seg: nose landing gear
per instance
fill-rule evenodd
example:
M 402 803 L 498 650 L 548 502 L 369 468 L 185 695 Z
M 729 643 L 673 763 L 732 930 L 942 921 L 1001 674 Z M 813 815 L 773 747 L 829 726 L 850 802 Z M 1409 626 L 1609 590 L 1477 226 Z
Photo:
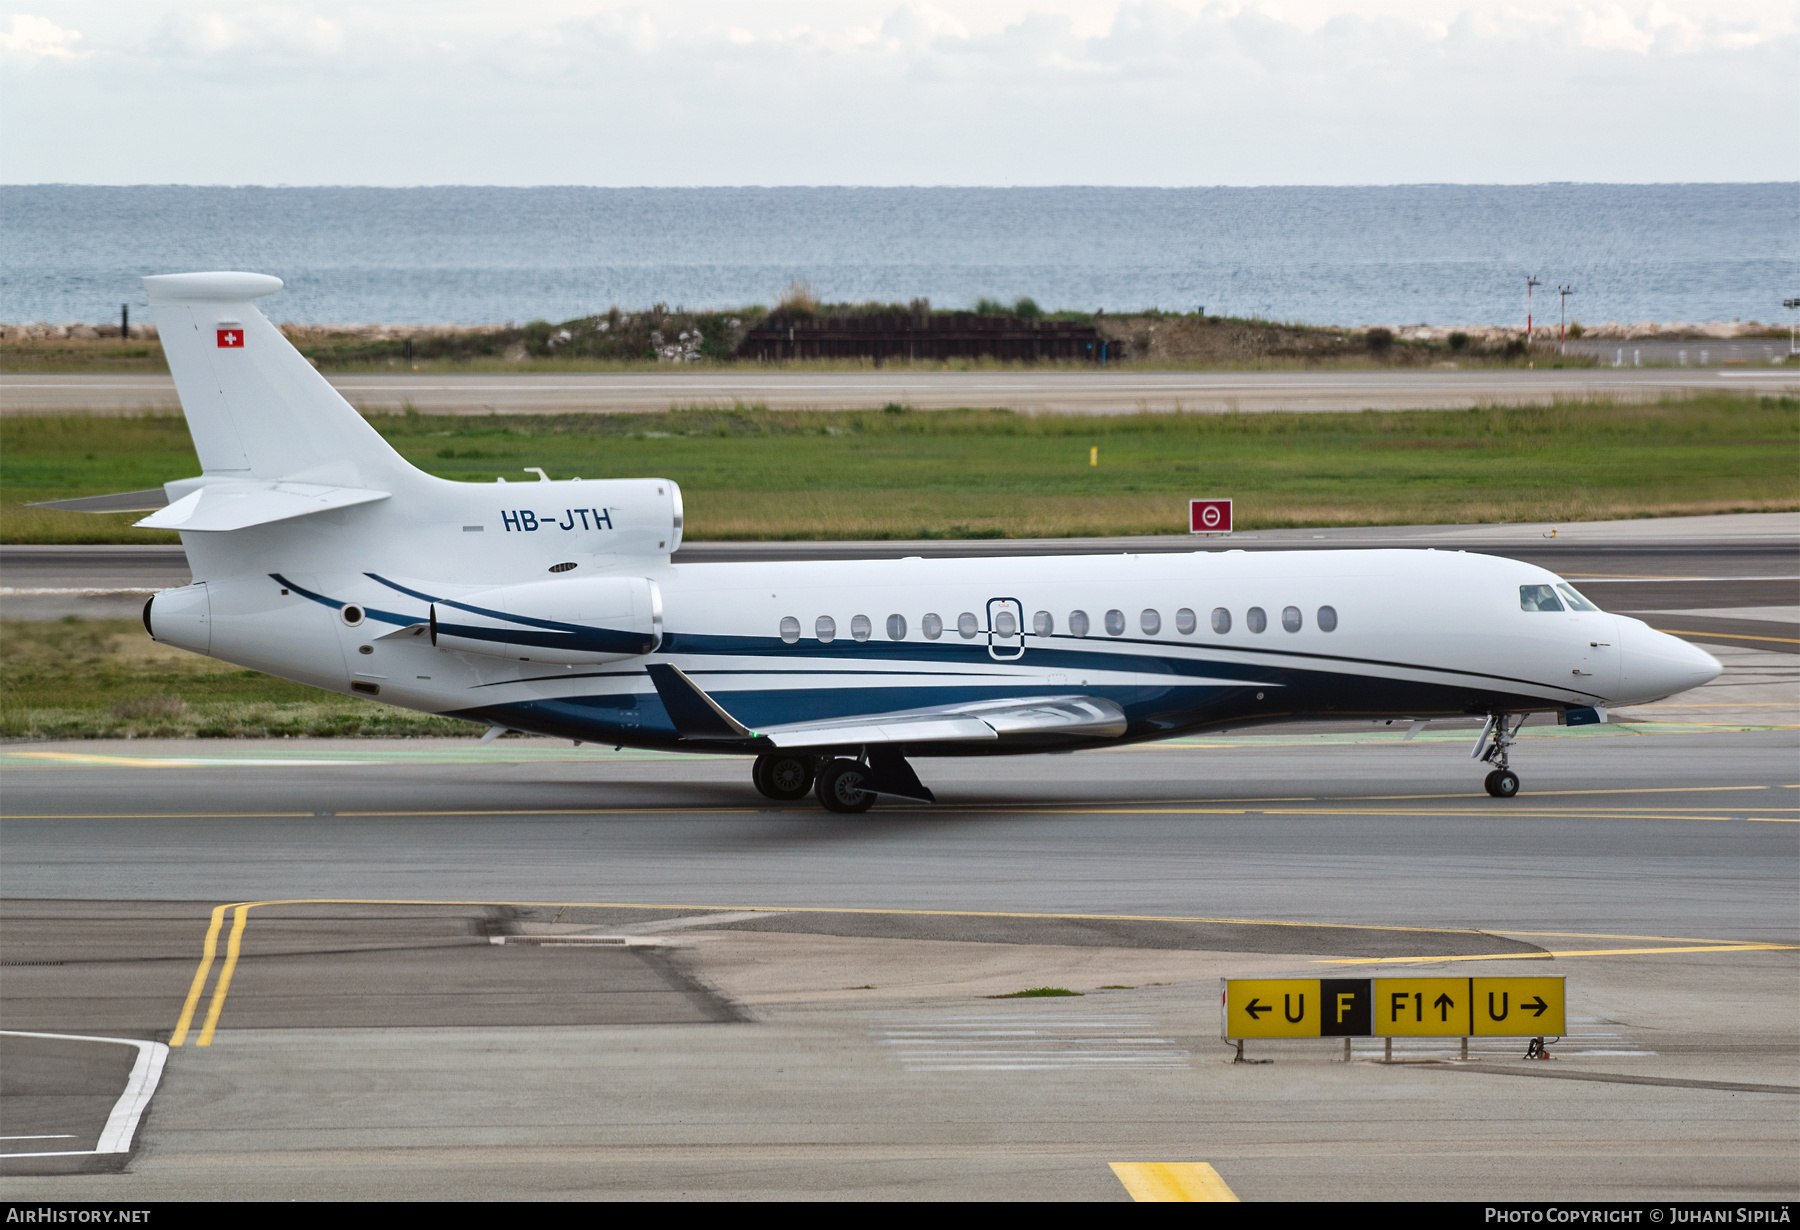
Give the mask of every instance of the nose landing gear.
M 1509 752 L 1527 715 L 1520 714 L 1514 721 L 1507 713 L 1491 714 L 1470 757 L 1491 764 L 1495 767 L 1485 777 L 1484 784 L 1487 793 L 1496 798 L 1511 798 L 1517 795 L 1521 786 L 1520 777 L 1509 768 Z
M 1485 790 L 1492 796 L 1498 798 L 1510 798 L 1516 795 L 1520 788 L 1520 780 L 1517 774 L 1508 769 L 1497 769 L 1490 772 L 1484 780 Z

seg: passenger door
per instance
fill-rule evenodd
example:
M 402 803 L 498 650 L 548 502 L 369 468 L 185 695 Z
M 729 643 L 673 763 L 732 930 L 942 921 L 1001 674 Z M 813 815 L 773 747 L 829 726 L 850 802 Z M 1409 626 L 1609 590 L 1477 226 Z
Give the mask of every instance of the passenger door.
M 988 644 L 990 656 L 999 661 L 1014 661 L 1022 658 L 1024 651 L 1024 621 L 1022 603 L 1017 598 L 991 598 L 987 604 Z

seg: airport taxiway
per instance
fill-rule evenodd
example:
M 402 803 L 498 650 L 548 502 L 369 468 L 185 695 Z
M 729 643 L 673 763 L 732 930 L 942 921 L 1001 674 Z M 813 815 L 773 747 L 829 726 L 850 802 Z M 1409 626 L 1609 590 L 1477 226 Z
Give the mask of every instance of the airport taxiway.
M 1680 722 L 1528 731 L 1518 754 L 1527 793 L 1505 803 L 1480 794 L 1465 751 L 1470 732 L 1253 733 L 1070 756 L 920 763 L 943 804 L 847 818 L 754 797 L 741 758 L 687 759 L 519 742 L 39 743 L 7 746 L 0 1029 L 177 1041 L 130 1154 L 0 1160 L 0 1193 L 15 1199 L 483 1197 L 1124 1199 L 1110 1163 L 1205 1162 L 1243 1199 L 1788 1199 L 1800 1186 L 1800 861 L 1795 706 L 1784 698 L 1758 729 Z M 1467 1065 L 1443 1044 L 1403 1042 L 1392 1066 L 1365 1040 L 1347 1065 L 1335 1041 L 1252 1044 L 1265 1066 L 1235 1065 L 1217 1037 L 1218 976 L 1465 973 L 1564 973 L 1573 1022 L 1552 1063 L 1522 1061 L 1524 1038 L 1478 1042 Z M 121 1077 L 117 1047 L 57 1057 L 0 1035 L 12 1123 L 87 1139 Z M 1084 993 L 1064 998 L 990 999 L 1046 984 Z
M 1026 370 L 1006 371 L 797 371 L 744 368 L 698 371 L 533 374 L 335 373 L 326 376 L 342 395 L 360 409 L 465 414 L 658 413 L 683 406 L 746 403 L 777 409 L 870 409 L 896 403 L 923 410 L 974 406 L 1076 414 L 1114 414 L 1153 411 L 1228 412 L 1443 409 L 1489 404 L 1522 405 L 1594 397 L 1639 400 L 1717 391 L 1770 394 L 1800 392 L 1800 368 L 1769 366 L 1726 369 L 1666 368 L 1578 368 L 1533 370 L 1301 371 Z M 0 376 L 0 413 L 127 413 L 180 408 L 171 377 L 166 376 L 11 373 Z

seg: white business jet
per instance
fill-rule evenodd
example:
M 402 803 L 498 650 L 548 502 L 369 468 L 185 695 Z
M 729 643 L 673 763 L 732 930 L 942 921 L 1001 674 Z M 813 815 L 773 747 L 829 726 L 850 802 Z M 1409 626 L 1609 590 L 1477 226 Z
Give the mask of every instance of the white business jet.
M 179 531 L 196 581 L 149 600 L 143 620 L 155 640 L 332 691 L 518 731 L 619 746 L 753 754 L 756 789 L 779 801 L 816 795 L 833 812 L 862 812 L 879 796 L 931 802 L 907 757 L 1070 751 L 1282 720 L 1487 718 L 1472 757 L 1491 765 L 1485 788 L 1502 799 L 1520 788 L 1508 758 L 1526 715 L 1551 712 L 1568 725 L 1604 721 L 1607 707 L 1655 700 L 1716 678 L 1719 662 L 1683 641 L 1599 609 L 1555 574 L 1525 563 L 1464 552 L 1387 550 L 672 564 L 684 524 L 680 490 L 666 479 L 465 483 L 428 476 L 400 457 L 253 306 L 283 284 L 275 277 L 220 271 L 143 279 L 204 473 L 165 484 L 167 505 L 137 524 Z

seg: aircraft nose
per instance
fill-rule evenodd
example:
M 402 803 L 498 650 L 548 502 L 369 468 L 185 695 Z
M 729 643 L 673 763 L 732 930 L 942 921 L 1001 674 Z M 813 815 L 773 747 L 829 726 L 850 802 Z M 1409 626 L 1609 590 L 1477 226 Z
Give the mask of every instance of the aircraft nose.
M 1698 687 L 1715 679 L 1723 672 L 1722 664 L 1706 651 L 1679 638 L 1656 630 L 1639 620 L 1619 618 L 1621 641 L 1621 676 L 1617 704 L 1646 703 Z

